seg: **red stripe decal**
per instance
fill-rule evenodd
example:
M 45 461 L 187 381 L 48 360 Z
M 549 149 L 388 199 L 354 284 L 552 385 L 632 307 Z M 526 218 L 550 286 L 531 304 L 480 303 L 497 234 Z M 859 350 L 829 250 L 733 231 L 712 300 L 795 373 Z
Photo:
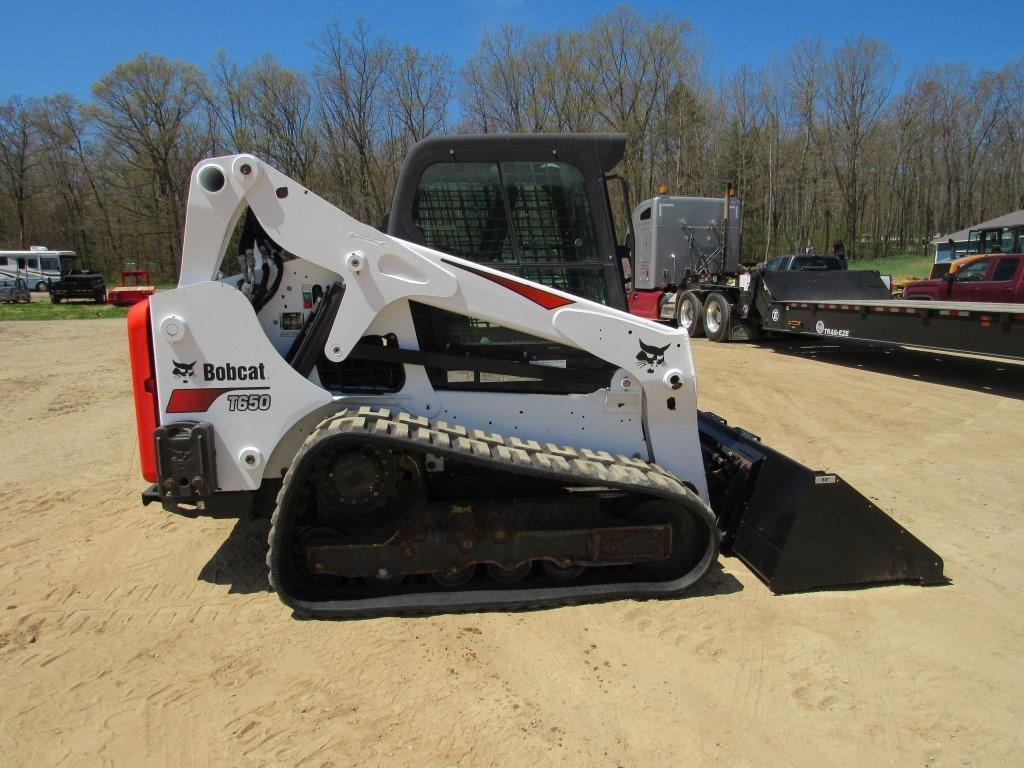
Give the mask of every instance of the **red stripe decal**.
M 176 389 L 172 391 L 166 410 L 167 413 L 197 413 L 206 412 L 215 400 L 223 394 L 240 388 L 206 388 L 202 389 Z
M 465 265 L 457 264 L 446 259 L 440 259 L 444 263 L 465 270 L 498 284 L 512 291 L 549 310 L 576 303 L 573 300 L 556 295 L 532 285 L 523 284 L 511 278 L 492 274 Z

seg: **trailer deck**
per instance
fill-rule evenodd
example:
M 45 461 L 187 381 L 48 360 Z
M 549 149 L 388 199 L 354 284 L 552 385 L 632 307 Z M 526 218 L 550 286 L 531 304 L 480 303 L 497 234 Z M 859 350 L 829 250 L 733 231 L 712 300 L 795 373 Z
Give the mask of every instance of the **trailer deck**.
M 1020 359 L 1024 359 L 1024 305 L 1017 304 L 950 302 L 878 299 L 874 300 L 840 299 L 793 301 L 775 301 L 765 292 L 759 292 L 756 300 L 764 331 L 875 342 Z

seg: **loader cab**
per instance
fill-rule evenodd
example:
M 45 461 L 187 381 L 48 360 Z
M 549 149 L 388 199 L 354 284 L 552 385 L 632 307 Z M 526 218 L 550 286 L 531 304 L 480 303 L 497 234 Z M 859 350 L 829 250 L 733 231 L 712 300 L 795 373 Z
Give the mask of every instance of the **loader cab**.
M 1015 226 L 1009 226 L 973 229 L 969 235 L 966 255 L 979 254 L 1008 253 L 1013 254 L 1024 253 L 1024 226 L 1019 225 Z
M 391 208 L 383 226 L 390 235 L 464 258 L 609 306 L 625 310 L 623 247 L 617 242 L 608 187 L 617 178 L 608 175 L 624 156 L 626 136 L 621 134 L 515 134 L 511 135 L 438 136 L 421 141 L 411 150 L 399 175 Z M 441 352 L 517 359 L 560 367 L 592 366 L 600 380 L 607 366 L 589 354 L 532 338 L 517 331 L 414 303 L 413 317 L 421 347 Z M 503 380 L 447 381 L 432 375 L 433 385 L 447 388 L 530 389 L 531 383 Z
M 388 234 L 474 261 L 614 307 L 624 308 L 623 267 L 609 204 L 608 175 L 623 157 L 626 137 L 621 134 L 514 134 L 434 137 L 419 142 L 409 154 L 398 179 L 386 226 Z

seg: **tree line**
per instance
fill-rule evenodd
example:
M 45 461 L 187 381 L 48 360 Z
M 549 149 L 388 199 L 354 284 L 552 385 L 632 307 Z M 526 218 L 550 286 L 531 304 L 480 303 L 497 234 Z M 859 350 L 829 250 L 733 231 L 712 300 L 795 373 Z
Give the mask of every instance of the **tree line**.
M 176 279 L 190 170 L 203 157 L 243 151 L 254 153 L 362 220 L 377 224 L 385 214 L 402 160 L 414 142 L 440 132 L 515 132 L 614 131 L 628 134 L 627 153 L 618 172 L 630 183 L 634 205 L 665 183 L 674 194 L 720 196 L 731 181 L 744 201 L 744 260 L 804 249 L 826 250 L 837 240 L 856 258 L 923 252 L 930 237 L 1024 206 L 1024 57 L 996 70 L 973 71 L 966 63 L 946 63 L 901 73 L 895 53 L 884 42 L 860 35 L 830 49 L 820 39 L 806 38 L 762 68 L 742 64 L 717 83 L 709 75 L 699 33 L 684 19 L 669 15 L 644 16 L 627 5 L 575 29 L 544 33 L 509 24 L 483 34 L 473 55 L 459 68 L 445 54 L 421 50 L 378 35 L 365 23 L 329 25 L 314 39 L 315 62 L 309 72 L 284 67 L 269 53 L 243 65 L 218 52 L 205 68 L 146 52 L 115 66 L 95 83 L 88 103 L 63 93 L 41 98 L 10 97 L 0 104 L 0 249 L 15 249 L 37 244 L 76 250 L 110 275 L 129 263 L 150 267 L 158 280 Z

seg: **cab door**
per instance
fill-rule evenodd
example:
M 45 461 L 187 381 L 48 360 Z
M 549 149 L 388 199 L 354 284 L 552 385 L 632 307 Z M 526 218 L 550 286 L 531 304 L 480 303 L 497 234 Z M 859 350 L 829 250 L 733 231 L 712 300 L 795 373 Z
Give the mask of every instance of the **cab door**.
M 995 258 L 984 258 L 962 267 L 956 274 L 950 288 L 948 301 L 963 301 L 972 302 L 993 300 L 987 298 L 987 285 L 990 281 L 990 276 L 995 262 Z
M 991 286 L 992 298 L 987 300 L 1004 303 L 1024 303 L 1024 278 L 1022 266 L 1024 262 L 1024 257 L 1017 255 L 998 258 L 992 277 Z

